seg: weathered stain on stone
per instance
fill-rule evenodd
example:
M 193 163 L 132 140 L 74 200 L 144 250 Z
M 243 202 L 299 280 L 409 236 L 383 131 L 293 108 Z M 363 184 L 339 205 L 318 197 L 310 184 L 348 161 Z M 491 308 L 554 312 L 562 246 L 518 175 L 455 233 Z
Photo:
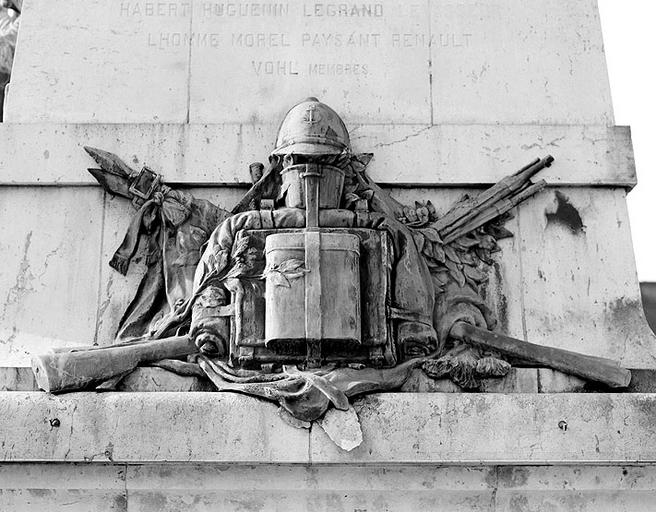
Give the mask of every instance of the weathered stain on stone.
M 656 429 L 656 425 L 654 422 L 654 418 L 656 418 L 656 401 L 652 395 L 646 395 L 635 401 L 635 414 L 633 418 L 641 428 L 649 432 L 654 432 Z
M 642 316 L 642 302 L 637 298 L 619 297 L 611 302 L 607 303 L 605 308 L 607 313 L 610 317 L 612 322 L 621 322 L 623 323 L 629 321 L 633 323 L 636 321 L 636 315 Z
M 114 501 L 112 510 L 116 511 L 123 512 L 128 510 L 128 500 L 126 495 L 122 494 L 114 497 Z
M 623 358 L 626 354 L 628 349 L 628 343 L 640 344 L 648 340 L 644 335 L 649 332 L 649 327 L 645 318 L 640 299 L 636 297 L 635 298 L 623 296 L 608 302 L 604 304 L 604 313 L 603 317 L 606 328 L 620 334 L 623 342 L 623 347 L 618 345 L 618 356 Z
M 497 470 L 497 486 L 507 488 L 518 488 L 526 485 L 529 477 L 529 469 L 517 466 L 499 466 Z
M 36 497 L 40 498 L 49 497 L 53 495 L 55 491 L 52 489 L 40 489 L 36 488 L 34 489 L 27 489 L 27 492 L 33 496 Z
M 509 506 L 508 510 L 511 512 L 527 512 L 531 511 L 528 500 L 527 496 L 523 495 L 513 495 L 509 502 Z
M 547 221 L 547 227 L 553 224 L 558 224 L 566 227 L 574 234 L 583 234 L 585 231 L 585 226 L 578 210 L 572 205 L 567 196 L 565 196 L 561 191 L 555 191 L 555 208 L 553 211 L 545 210 L 545 214 Z
M 492 489 L 496 492 L 498 485 L 498 477 L 497 479 L 498 474 L 497 472 L 498 466 L 492 466 L 494 467 L 485 468 L 486 470 L 484 478 L 484 481 L 488 488 Z

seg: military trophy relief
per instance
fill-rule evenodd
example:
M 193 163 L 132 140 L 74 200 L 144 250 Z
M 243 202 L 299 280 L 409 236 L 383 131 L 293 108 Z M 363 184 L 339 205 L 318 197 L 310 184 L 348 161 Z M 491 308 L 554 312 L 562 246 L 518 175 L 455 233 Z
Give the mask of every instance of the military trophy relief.
M 115 344 L 106 347 L 67 350 L 33 357 L 33 368 L 40 388 L 52 392 L 95 388 L 110 389 L 138 366 L 157 366 L 179 374 L 208 378 L 217 391 L 234 391 L 279 403 L 289 422 L 303 425 L 322 418 L 328 410 L 354 414 L 349 400 L 366 393 L 398 390 L 416 370 L 433 379 L 450 379 L 463 390 L 477 390 L 482 379 L 505 376 L 513 364 L 545 366 L 614 388 L 627 387 L 631 374 L 613 361 L 534 344 L 496 332 L 496 318 L 483 296 L 487 278 L 499 240 L 513 235 L 504 226 L 515 207 L 543 190 L 545 182 L 531 180 L 554 160 L 551 156 L 538 159 L 479 194 L 463 198 L 440 216 L 430 201 L 404 206 L 368 177 L 367 167 L 374 155 L 352 153 L 347 128 L 336 112 L 315 98 L 308 98 L 288 111 L 267 164 L 250 164 L 252 187 L 230 212 L 165 184 L 159 175 L 146 168 L 137 173 L 114 154 L 89 147 L 85 149 L 101 168 L 89 170 L 108 193 L 131 200 L 137 211 L 121 244 L 109 264 L 124 275 L 140 246 L 146 253 L 147 271 L 120 322 Z

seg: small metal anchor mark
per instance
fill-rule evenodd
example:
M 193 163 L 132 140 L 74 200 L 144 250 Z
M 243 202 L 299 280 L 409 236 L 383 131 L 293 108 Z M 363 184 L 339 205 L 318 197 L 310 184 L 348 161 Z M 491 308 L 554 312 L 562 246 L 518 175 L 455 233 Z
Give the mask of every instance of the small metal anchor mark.
M 308 124 L 312 125 L 318 123 L 320 120 L 320 116 L 316 114 L 316 105 L 310 105 L 307 109 L 304 117 L 304 121 Z

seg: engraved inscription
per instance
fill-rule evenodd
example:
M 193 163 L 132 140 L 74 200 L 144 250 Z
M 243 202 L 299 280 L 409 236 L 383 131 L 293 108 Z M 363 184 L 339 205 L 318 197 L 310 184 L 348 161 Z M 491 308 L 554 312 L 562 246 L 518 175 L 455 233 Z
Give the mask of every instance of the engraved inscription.
M 288 76 L 292 76 L 299 75 L 298 69 L 298 64 L 294 61 L 252 61 L 252 68 L 257 76 L 267 75 Z
M 231 43 L 233 47 L 260 48 L 264 47 L 268 48 L 283 47 L 287 47 L 291 46 L 289 38 L 289 34 L 283 33 L 233 33 L 231 36 Z
M 379 47 L 381 34 L 377 33 L 356 33 L 354 32 L 350 34 L 332 33 L 305 33 L 301 34 L 301 46 L 306 47 L 373 47 L 375 48 Z
M 276 17 L 287 16 L 289 13 L 289 3 L 231 3 L 209 2 L 202 2 L 202 15 L 206 17 Z
M 206 47 L 220 48 L 221 34 L 217 33 L 196 33 L 166 32 L 158 33 L 147 33 L 147 42 L 150 47 L 161 49 L 173 48 L 185 46 Z
M 190 15 L 191 11 L 191 2 L 120 2 L 120 16 L 123 17 L 185 17 Z
M 353 63 L 339 64 L 331 63 L 321 63 L 319 64 L 310 64 L 308 70 L 308 75 L 331 76 L 354 75 L 369 75 L 368 64 Z
M 214 49 L 221 52 L 237 51 L 242 57 L 243 69 L 257 77 L 271 76 L 284 77 L 313 76 L 364 76 L 384 71 L 378 51 L 410 52 L 422 59 L 428 59 L 428 51 L 452 51 L 471 47 L 474 35 L 466 32 L 430 33 L 427 26 L 423 30 L 413 30 L 417 25 L 417 20 L 426 20 L 427 4 L 401 2 L 395 3 L 330 3 L 305 1 L 293 2 L 204 2 L 176 1 L 163 2 L 149 1 L 122 1 L 118 4 L 120 17 L 157 18 L 196 17 L 200 22 L 189 24 L 200 29 L 194 32 L 174 31 L 144 31 L 146 45 L 150 48 L 163 51 L 186 47 Z M 280 18 L 279 22 L 273 19 L 259 22 L 255 18 Z M 404 25 L 411 30 L 404 31 Z
M 391 42 L 393 47 L 398 48 L 437 47 L 447 48 L 448 47 L 454 48 L 463 47 L 469 47 L 472 34 L 458 34 L 454 33 L 440 34 L 406 33 L 393 33 L 391 36 Z
M 330 3 L 317 3 L 309 5 L 303 4 L 303 16 L 308 17 L 310 16 L 317 17 L 383 17 L 383 4 L 350 4 L 342 3 L 338 4 Z

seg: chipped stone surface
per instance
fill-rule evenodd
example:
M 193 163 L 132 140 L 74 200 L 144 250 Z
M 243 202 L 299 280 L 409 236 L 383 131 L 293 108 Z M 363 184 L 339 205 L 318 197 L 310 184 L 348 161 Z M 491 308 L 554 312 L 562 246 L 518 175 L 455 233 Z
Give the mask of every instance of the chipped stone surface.
M 576 185 L 603 185 L 629 187 L 635 185 L 635 169 L 629 128 L 586 125 L 472 125 L 464 124 L 440 125 L 348 124 L 355 151 L 373 152 L 375 156 L 369 167 L 370 175 L 380 183 L 441 186 L 492 184 L 541 155 L 551 153 L 557 158 L 551 168 L 544 169 L 538 176 L 553 184 Z M 116 153 L 136 170 L 145 164 L 163 175 L 171 183 L 200 184 L 249 184 L 248 164 L 254 161 L 265 161 L 274 144 L 279 120 L 266 124 L 212 124 L 208 125 L 158 124 L 0 124 L 0 184 L 96 184 L 85 168 L 97 166 L 83 150 L 84 144 Z M 341 113 L 349 111 L 338 101 L 332 106 Z M 33 151 L 36 140 L 41 151 Z
M 362 433 L 357 414 L 351 405 L 344 411 L 334 408 L 330 408 L 323 417 L 316 422 L 319 427 L 321 427 L 337 446 L 346 451 L 350 451 L 362 443 Z

